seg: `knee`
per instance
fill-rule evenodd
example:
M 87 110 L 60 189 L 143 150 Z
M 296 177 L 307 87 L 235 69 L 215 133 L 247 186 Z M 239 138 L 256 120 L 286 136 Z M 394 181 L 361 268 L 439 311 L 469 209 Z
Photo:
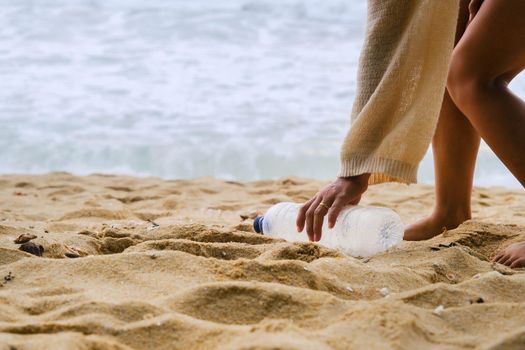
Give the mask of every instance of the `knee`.
M 501 78 L 484 72 L 483 68 L 479 66 L 460 51 L 458 52 L 455 51 L 452 56 L 447 79 L 447 89 L 454 103 L 463 111 L 468 111 L 469 107 L 483 101 L 488 96 L 506 88 L 507 83 Z

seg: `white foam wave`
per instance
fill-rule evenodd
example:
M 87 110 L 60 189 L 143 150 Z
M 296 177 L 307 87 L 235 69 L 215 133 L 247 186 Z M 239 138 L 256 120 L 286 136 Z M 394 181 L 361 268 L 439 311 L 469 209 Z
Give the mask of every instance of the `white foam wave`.
M 219 1 L 59 0 L 18 0 L 3 4 L 1 11 L 0 54 L 0 173 L 64 170 L 79 173 L 103 172 L 183 178 L 210 176 L 241 179 L 273 178 L 291 175 L 328 179 L 337 174 L 339 146 L 349 126 L 349 113 L 355 90 L 355 74 L 365 23 L 366 1 L 328 0 L 223 0 Z M 480 181 L 512 184 L 512 177 L 488 161 L 480 166 Z M 520 78 L 512 85 L 521 96 L 525 95 L 525 79 Z M 423 170 L 422 178 L 431 181 Z

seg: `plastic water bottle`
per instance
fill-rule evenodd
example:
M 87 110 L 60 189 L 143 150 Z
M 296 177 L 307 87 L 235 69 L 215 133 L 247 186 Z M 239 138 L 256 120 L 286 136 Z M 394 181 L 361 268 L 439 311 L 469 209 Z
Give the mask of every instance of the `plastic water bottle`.
M 335 249 L 355 257 L 368 257 L 385 251 L 397 245 L 403 240 L 404 226 L 398 214 L 389 208 L 379 207 L 349 206 L 341 211 L 333 228 L 329 230 L 326 216 L 323 224 L 321 241 L 317 242 L 329 248 Z M 253 223 L 255 231 L 271 237 L 284 239 L 291 242 L 308 242 L 309 240 L 305 229 L 299 234 L 296 229 L 296 218 L 300 208 L 299 204 L 284 202 L 272 206 L 267 212 L 265 216 L 258 216 Z

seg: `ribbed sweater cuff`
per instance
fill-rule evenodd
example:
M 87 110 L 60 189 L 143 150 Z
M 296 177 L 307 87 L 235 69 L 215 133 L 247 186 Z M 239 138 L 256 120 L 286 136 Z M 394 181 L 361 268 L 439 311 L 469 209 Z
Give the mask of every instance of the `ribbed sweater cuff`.
M 372 173 L 368 184 L 374 184 L 386 182 L 394 182 L 413 183 L 417 183 L 417 165 L 412 165 L 408 163 L 396 160 L 383 158 L 363 156 L 361 155 L 350 155 L 341 161 L 341 168 L 338 177 L 347 177 L 359 175 L 366 173 Z

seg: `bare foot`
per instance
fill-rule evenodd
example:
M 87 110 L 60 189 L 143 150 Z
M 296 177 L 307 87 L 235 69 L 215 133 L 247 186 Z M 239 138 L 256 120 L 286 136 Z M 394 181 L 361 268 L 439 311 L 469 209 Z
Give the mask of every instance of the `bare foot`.
M 450 230 L 457 227 L 466 220 L 470 219 L 470 215 L 461 215 L 439 214 L 433 213 L 433 214 L 410 225 L 405 229 L 404 240 L 411 240 L 413 241 L 429 239 L 440 234 L 445 230 Z
M 509 266 L 512 268 L 525 267 L 525 242 L 518 242 L 511 245 L 501 251 L 494 257 L 493 261 L 505 265 Z

